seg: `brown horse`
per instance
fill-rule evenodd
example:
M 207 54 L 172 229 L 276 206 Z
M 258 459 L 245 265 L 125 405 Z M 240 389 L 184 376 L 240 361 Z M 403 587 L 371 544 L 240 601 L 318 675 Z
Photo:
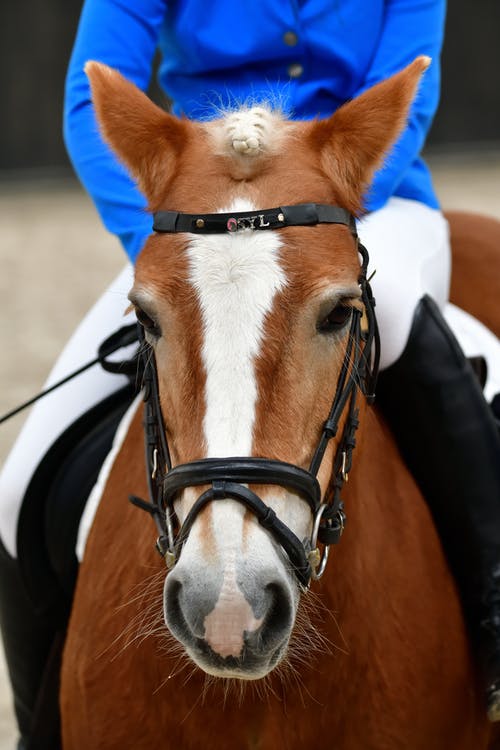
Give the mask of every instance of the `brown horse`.
M 64 750 L 89 750 L 174 748 L 211 750 L 307 748 L 319 745 L 340 750 L 479 750 L 493 746 L 456 592 L 425 503 L 378 411 L 362 404 L 354 467 L 344 495 L 350 523 L 323 579 L 305 591 L 276 540 L 239 501 L 219 498 L 198 513 L 176 564 L 167 577 L 154 548 L 152 526 L 125 500 L 129 494 L 147 495 L 143 452 L 142 409 L 138 407 L 115 459 L 91 529 L 79 575 L 62 667 L 61 702 Z M 350 229 L 340 223 L 287 227 L 277 232 L 227 232 L 223 235 L 157 234 L 150 237 L 137 263 L 132 299 L 156 360 L 161 401 L 173 465 L 219 456 L 267 457 L 307 468 L 328 414 L 347 347 L 349 322 L 360 308 L 359 257 Z M 173 209 L 188 212 L 250 211 L 253 222 L 266 221 L 262 209 L 307 201 L 340 206 L 356 214 L 373 172 L 401 130 L 427 59 L 418 58 L 410 67 L 344 106 L 327 121 L 291 123 L 265 110 L 243 111 L 204 125 L 180 121 L 159 110 L 121 76 L 99 64 L 88 65 L 94 100 L 103 135 L 132 172 L 154 211 Z M 298 492 L 284 486 L 250 485 L 300 540 L 311 536 L 311 509 Z M 475 299 L 466 299 L 469 287 L 454 281 L 455 300 L 500 330 L 490 278 L 476 280 Z M 328 444 L 318 475 L 322 493 L 329 491 L 337 437 Z M 201 493 L 188 486 L 176 495 L 175 512 L 182 522 Z M 465 252 L 460 275 L 471 278 Z

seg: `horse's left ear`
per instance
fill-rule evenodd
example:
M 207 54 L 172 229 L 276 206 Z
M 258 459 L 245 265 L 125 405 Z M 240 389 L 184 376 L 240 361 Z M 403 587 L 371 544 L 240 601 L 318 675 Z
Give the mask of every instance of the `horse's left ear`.
M 403 70 L 369 89 L 355 99 L 343 105 L 329 118 L 311 123 L 310 138 L 314 149 L 320 151 L 321 166 L 343 192 L 351 210 L 355 212 L 359 210 L 363 195 L 371 182 L 375 171 L 383 162 L 385 156 L 404 128 L 421 76 L 430 64 L 431 58 L 421 55 Z
M 184 147 L 187 137 L 188 122 L 179 120 L 158 107 L 139 89 L 115 70 L 101 63 L 90 61 L 84 67 L 90 82 L 93 102 L 102 136 L 121 160 L 128 168 L 151 205 L 154 206 L 164 195 L 168 183 L 175 173 L 178 158 Z

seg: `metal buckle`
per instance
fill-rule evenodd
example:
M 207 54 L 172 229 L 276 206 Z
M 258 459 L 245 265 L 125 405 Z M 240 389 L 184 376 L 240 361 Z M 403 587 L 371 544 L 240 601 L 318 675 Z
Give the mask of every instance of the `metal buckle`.
M 155 480 L 157 474 L 158 466 L 158 450 L 155 446 L 153 453 L 152 460 L 153 458 L 153 466 L 151 474 L 151 480 Z
M 319 580 L 323 574 L 325 570 L 329 555 L 329 546 L 324 546 L 322 554 L 317 546 L 318 535 L 321 519 L 328 505 L 323 502 L 319 507 L 315 517 L 310 542 L 310 546 L 311 550 L 308 554 L 308 558 L 311 568 L 311 578 L 314 580 Z
M 349 480 L 349 475 L 347 471 L 346 472 L 347 458 L 347 452 L 348 451 L 344 450 L 342 451 L 342 455 L 341 476 L 343 481 L 347 483 Z
M 162 553 L 167 567 L 170 571 L 175 566 L 177 558 L 175 547 L 174 533 L 173 529 L 172 518 L 169 508 L 167 506 L 165 513 L 166 529 L 167 533 L 168 545 L 167 550 Z

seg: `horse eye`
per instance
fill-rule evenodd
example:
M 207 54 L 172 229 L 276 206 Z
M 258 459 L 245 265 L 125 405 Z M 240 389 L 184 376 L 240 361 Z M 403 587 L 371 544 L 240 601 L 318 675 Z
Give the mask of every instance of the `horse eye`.
M 342 329 L 351 317 L 352 307 L 343 303 L 339 303 L 330 311 L 328 315 L 321 320 L 318 324 L 317 329 L 320 333 L 329 333 L 338 331 Z
M 138 307 L 135 307 L 135 311 L 138 322 L 142 325 L 145 331 L 149 333 L 154 337 L 158 337 L 162 334 L 159 326 L 154 319 L 149 316 L 145 311 Z

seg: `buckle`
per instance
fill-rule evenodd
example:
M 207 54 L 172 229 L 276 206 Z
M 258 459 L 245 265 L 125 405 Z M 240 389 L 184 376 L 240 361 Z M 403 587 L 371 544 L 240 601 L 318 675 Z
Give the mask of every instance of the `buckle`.
M 310 540 L 310 550 L 308 554 L 308 560 L 311 567 L 311 578 L 318 581 L 324 573 L 328 559 L 329 553 L 329 548 L 326 544 L 321 552 L 317 545 L 319 535 L 321 519 L 325 511 L 328 507 L 327 503 L 322 503 L 319 507 L 314 518 L 313 528 Z

